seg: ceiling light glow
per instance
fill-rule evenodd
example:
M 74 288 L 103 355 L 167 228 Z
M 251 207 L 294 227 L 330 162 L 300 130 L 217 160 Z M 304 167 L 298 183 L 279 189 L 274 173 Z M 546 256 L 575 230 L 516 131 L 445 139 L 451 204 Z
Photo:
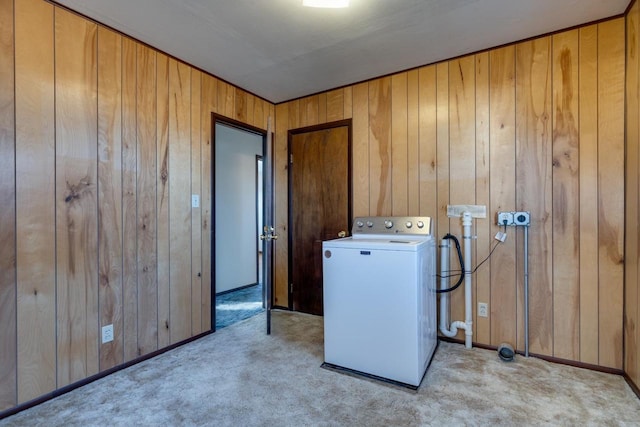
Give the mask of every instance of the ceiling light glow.
M 345 8 L 349 6 L 349 0 L 303 0 L 303 6 L 311 7 L 324 8 Z

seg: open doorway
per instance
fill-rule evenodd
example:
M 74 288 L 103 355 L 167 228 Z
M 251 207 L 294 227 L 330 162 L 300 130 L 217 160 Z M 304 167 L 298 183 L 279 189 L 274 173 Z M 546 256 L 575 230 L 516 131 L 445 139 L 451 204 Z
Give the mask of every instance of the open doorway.
M 215 330 L 220 329 L 256 315 L 265 309 L 265 291 L 262 278 L 262 245 L 259 237 L 262 221 L 263 186 L 262 180 L 263 135 L 217 121 L 215 125 L 214 157 L 215 161 L 214 174 L 215 220 L 214 225 L 215 240 L 214 262 Z

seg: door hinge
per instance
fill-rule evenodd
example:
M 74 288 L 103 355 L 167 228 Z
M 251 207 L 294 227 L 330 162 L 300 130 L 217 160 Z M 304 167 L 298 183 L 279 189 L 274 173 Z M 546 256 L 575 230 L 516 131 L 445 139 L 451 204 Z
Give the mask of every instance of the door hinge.
M 290 283 L 290 293 L 293 293 L 293 283 Z
M 293 154 L 290 154 L 290 164 L 293 164 Z

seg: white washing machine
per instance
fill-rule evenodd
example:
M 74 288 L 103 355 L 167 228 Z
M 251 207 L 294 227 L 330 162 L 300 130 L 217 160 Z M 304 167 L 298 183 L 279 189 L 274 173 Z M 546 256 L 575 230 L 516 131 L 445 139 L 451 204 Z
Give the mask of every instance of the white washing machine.
M 431 219 L 427 217 L 361 217 L 355 219 L 350 237 L 323 242 L 324 344 L 325 366 L 352 371 L 414 388 L 419 386 L 437 346 L 435 241 L 431 233 Z

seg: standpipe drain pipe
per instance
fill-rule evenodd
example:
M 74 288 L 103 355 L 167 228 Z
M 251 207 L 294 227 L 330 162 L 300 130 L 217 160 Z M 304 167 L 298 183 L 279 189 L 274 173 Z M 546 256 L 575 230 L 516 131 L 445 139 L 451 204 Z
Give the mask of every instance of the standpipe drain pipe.
M 464 260 L 465 284 L 465 345 L 466 348 L 472 348 L 472 338 L 473 334 L 472 323 L 472 271 L 471 263 L 472 251 L 472 232 L 471 228 L 472 224 L 472 215 L 468 212 L 464 212 L 462 216 L 464 249 L 465 253 Z

